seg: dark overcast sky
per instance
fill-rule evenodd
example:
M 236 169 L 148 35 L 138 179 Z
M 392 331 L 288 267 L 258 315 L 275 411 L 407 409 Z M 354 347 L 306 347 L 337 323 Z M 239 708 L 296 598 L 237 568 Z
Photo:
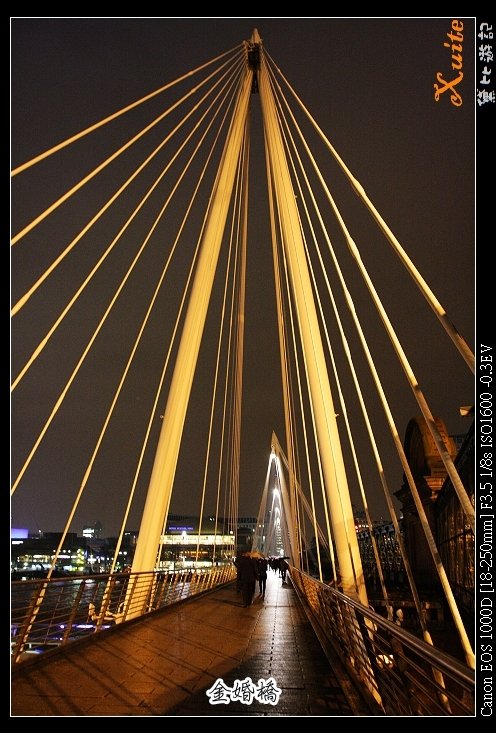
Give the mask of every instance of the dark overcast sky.
M 433 86 L 438 72 L 452 79 L 450 50 L 443 46 L 452 19 L 215 18 L 189 19 L 13 19 L 11 26 L 12 167 L 249 38 L 257 26 L 265 47 L 315 117 L 433 289 L 460 332 L 474 347 L 474 92 L 474 19 L 464 19 L 462 107 L 451 105 L 448 92 L 436 103 Z M 284 442 L 270 241 L 258 97 L 253 96 L 251 204 L 249 227 L 245 369 L 239 514 L 257 514 L 273 428 Z M 149 277 L 145 272 L 129 294 L 126 316 L 116 317 L 77 388 L 72 390 L 12 500 L 12 526 L 55 531 L 62 529 L 111 395 L 107 388 L 113 366 L 122 362 L 129 347 L 120 345 L 137 324 L 140 313 L 128 304 L 137 302 Z M 435 414 L 443 418 L 451 434 L 463 433 L 469 425 L 459 417 L 459 406 L 473 402 L 473 381 L 470 373 L 350 189 L 320 147 L 319 157 L 364 257 L 375 277 Z M 12 473 L 15 477 L 81 350 L 82 334 L 91 334 L 97 309 L 102 310 L 111 277 L 125 272 L 129 251 L 120 263 L 113 260 L 112 273 L 97 278 L 97 291 L 87 297 L 15 392 L 12 401 Z M 158 324 L 148 342 L 149 354 L 131 384 L 132 396 L 121 406 L 112 439 L 98 460 L 72 530 L 80 532 L 85 524 L 101 520 L 106 535 L 117 531 L 156 375 L 151 355 L 165 353 Z M 12 231 L 16 232 L 129 136 L 153 117 L 137 115 L 118 125 L 115 138 L 108 132 L 21 175 L 12 187 Z M 11 274 L 13 302 L 75 234 L 119 181 L 104 176 L 103 192 L 92 186 L 74 211 L 58 216 L 14 247 Z M 12 368 L 14 377 L 46 326 L 82 280 L 88 241 L 12 323 Z M 390 393 L 400 435 L 417 409 L 377 322 L 370 316 L 370 338 Z M 190 427 L 188 448 L 179 463 L 180 490 L 175 491 L 170 511 L 197 513 L 201 469 L 192 458 L 203 438 Z M 384 433 L 382 448 L 392 490 L 399 488 L 402 473 Z M 137 528 L 150 467 L 149 457 L 128 527 Z M 374 516 L 384 513 L 378 480 L 365 475 Z M 121 222 L 117 212 L 94 235 L 109 242 Z M 198 432 L 202 424 L 199 411 L 209 402 L 201 378 L 195 389 Z

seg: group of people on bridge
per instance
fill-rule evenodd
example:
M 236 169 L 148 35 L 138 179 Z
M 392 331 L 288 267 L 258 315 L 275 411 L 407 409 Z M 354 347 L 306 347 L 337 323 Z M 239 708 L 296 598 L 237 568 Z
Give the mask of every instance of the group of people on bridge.
M 237 557 L 234 561 L 237 571 L 237 580 L 236 591 L 242 594 L 243 608 L 252 605 L 257 581 L 259 585 L 259 597 L 263 601 L 265 597 L 268 568 L 279 574 L 282 579 L 282 584 L 286 584 L 286 576 L 289 566 L 285 557 L 271 557 L 267 558 L 258 552 L 245 551 Z

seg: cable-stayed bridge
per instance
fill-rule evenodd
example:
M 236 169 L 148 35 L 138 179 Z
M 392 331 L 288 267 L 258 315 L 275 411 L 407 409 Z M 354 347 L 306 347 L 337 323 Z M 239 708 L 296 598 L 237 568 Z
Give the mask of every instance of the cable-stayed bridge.
M 253 246 L 248 225 L 251 197 L 251 107 L 261 105 L 270 236 L 264 244 L 271 249 L 273 272 L 260 274 L 260 285 L 274 288 L 285 437 L 272 435 L 265 483 L 260 488 L 260 507 L 252 548 L 267 555 L 282 552 L 289 560 L 291 582 L 324 642 L 331 645 L 373 709 L 380 714 L 469 714 L 474 657 L 471 640 L 426 505 L 425 495 L 394 417 L 396 402 L 412 398 L 419 414 L 413 435 L 430 457 L 432 492 L 447 486 L 465 537 L 474 535 L 473 489 L 460 472 L 452 442 L 429 401 L 387 301 L 368 270 L 366 245 L 353 237 L 353 221 L 341 210 L 321 156 L 329 156 L 381 233 L 393 280 L 397 270 L 414 284 L 427 324 L 451 345 L 451 358 L 473 373 L 475 357 L 428 283 L 317 121 L 271 57 L 256 30 L 248 40 L 13 169 L 13 204 L 21 202 L 23 181 L 56 174 L 58 156 L 84 156 L 85 147 L 105 134 L 117 141 L 109 154 L 49 202 L 40 186 L 40 211 L 17 227 L 12 236 L 13 320 L 12 409 L 30 402 L 50 371 L 50 406 L 42 423 L 29 425 L 29 448 L 13 462 L 12 505 L 24 494 L 35 504 L 37 475 L 57 477 L 57 451 L 64 452 L 63 438 L 55 448 L 51 434 L 61 419 L 67 432 L 80 431 L 85 392 L 102 395 L 92 435 L 84 433 L 67 490 L 67 519 L 47 575 L 15 609 L 14 661 L 19 675 L 32 640 L 60 621 L 62 646 L 71 640 L 83 614 L 89 630 L 101 632 L 111 623 L 119 627 L 192 596 L 211 592 L 234 579 L 235 567 L 214 553 L 210 570 L 198 566 L 201 524 L 207 513 L 215 517 L 214 537 L 231 532 L 236 542 L 240 498 L 245 337 L 247 259 Z M 134 439 L 122 444 L 122 461 L 130 471 L 120 497 L 112 497 L 120 527 L 109 575 L 89 587 L 86 580 L 61 581 L 54 575 L 66 538 L 89 494 L 103 490 L 108 445 L 122 435 L 123 422 Z M 462 659 L 457 661 L 435 646 L 402 531 L 391 477 L 382 457 L 386 434 L 394 449 Z M 164 536 L 174 492 L 186 492 L 184 474 L 192 460 L 202 463 L 199 494 L 190 501 L 199 518 L 196 564 L 186 572 L 163 572 Z M 411 634 L 395 622 L 393 599 L 382 566 L 369 503 L 379 488 L 390 515 L 411 601 L 418 618 L 418 635 Z M 371 608 L 352 506 L 351 487 L 360 501 L 385 611 L 383 617 Z M 142 506 L 139 532 L 130 574 L 117 573 L 119 551 L 135 505 Z M 388 358 L 403 375 L 404 393 L 391 392 L 381 352 L 387 344 Z M 48 241 L 42 268 L 30 263 L 29 249 Z M 136 115 L 158 99 L 167 101 L 138 128 Z M 307 548 L 314 537 L 317 569 L 309 571 Z M 59 358 L 65 343 L 77 343 L 77 357 Z M 123 121 L 129 119 L 134 132 L 125 138 Z M 311 139 L 319 141 L 319 159 L 312 152 Z M 142 154 L 136 168 L 129 152 Z M 358 281 L 367 299 L 356 297 Z M 324 554 L 331 570 L 323 572 Z M 58 614 L 67 605 L 67 618 Z

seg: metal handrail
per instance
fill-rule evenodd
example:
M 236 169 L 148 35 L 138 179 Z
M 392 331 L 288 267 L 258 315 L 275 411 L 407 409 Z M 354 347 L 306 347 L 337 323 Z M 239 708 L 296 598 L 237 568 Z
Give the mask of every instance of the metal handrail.
M 11 602 L 12 662 L 18 664 L 33 654 L 39 654 L 51 648 L 64 645 L 82 637 L 90 635 L 196 595 L 233 580 L 235 576 L 235 569 L 232 564 L 213 568 L 187 569 L 170 572 L 122 573 L 17 581 L 11 582 Z
M 291 581 L 308 611 L 319 634 L 332 644 L 354 680 L 367 697 L 372 708 L 387 715 L 474 715 L 474 672 L 458 660 L 432 646 L 368 608 L 293 567 L 289 569 Z M 12 582 L 12 660 L 16 663 L 52 647 L 63 645 L 209 590 L 235 578 L 235 568 L 231 565 L 211 569 L 185 570 L 173 572 L 130 573 Z
M 388 715 L 474 715 L 474 671 L 446 653 L 430 645 L 367 607 L 291 566 L 290 577 L 316 628 L 318 635 L 330 643 L 346 666 L 352 678 L 363 691 L 373 710 Z

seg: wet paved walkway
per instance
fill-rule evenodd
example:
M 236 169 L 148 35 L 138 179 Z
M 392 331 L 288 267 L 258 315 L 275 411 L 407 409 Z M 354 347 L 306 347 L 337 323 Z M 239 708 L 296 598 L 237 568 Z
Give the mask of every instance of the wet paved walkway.
M 337 660 L 330 665 L 323 652 L 292 586 L 280 584 L 282 580 L 269 571 L 265 603 L 256 598 L 252 607 L 244 608 L 233 584 L 194 600 L 155 614 L 137 622 L 100 635 L 91 642 L 70 646 L 40 665 L 30 665 L 12 677 L 12 716 L 228 716 L 232 715 L 285 716 L 352 716 L 366 713 L 359 703 Z M 257 687 L 258 680 L 272 677 L 281 692 L 276 706 L 255 701 L 250 705 L 232 699 L 226 704 L 211 705 L 206 693 L 220 677 L 228 688 L 249 677 Z

